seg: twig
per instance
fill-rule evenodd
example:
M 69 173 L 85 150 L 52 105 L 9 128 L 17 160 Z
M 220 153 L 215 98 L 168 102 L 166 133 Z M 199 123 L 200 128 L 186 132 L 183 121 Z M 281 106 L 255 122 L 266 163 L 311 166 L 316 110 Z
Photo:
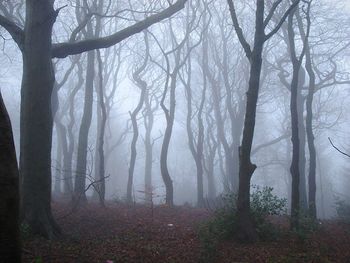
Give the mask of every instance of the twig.
M 337 147 L 334 145 L 330 137 L 328 137 L 328 139 L 333 147 L 334 148 L 339 152 L 344 155 L 350 158 L 350 155 L 342 151 Z

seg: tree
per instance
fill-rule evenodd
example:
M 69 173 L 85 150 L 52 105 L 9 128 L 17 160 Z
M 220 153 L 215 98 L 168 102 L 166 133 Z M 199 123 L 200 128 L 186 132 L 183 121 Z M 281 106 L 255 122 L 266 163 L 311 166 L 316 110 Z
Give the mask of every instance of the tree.
M 185 28 L 183 37 L 179 43 L 172 23 L 169 21 L 169 26 L 171 39 L 172 49 L 166 52 L 162 47 L 158 39 L 152 34 L 152 35 L 161 51 L 165 60 L 166 66 L 164 67 L 158 63 L 157 64 L 166 74 L 166 78 L 162 97 L 160 101 L 160 105 L 164 113 L 166 121 L 166 126 L 161 149 L 160 160 L 161 174 L 166 190 L 166 204 L 170 206 L 174 205 L 173 183 L 168 168 L 168 154 L 170 142 L 172 135 L 173 127 L 175 119 L 176 99 L 177 78 L 181 69 L 187 61 L 193 49 L 199 45 L 201 38 L 198 42 L 191 45 L 186 45 L 191 33 L 197 28 L 199 21 L 196 16 L 197 8 L 193 2 L 187 10 L 187 16 L 185 22 Z M 166 102 L 167 95 L 169 92 L 169 107 L 167 107 Z M 170 55 L 173 55 L 173 66 L 171 62 Z
M 139 133 L 137 118 L 138 114 L 142 108 L 144 103 L 146 94 L 148 86 L 147 82 L 141 78 L 141 73 L 146 69 L 149 58 L 149 44 L 147 32 L 144 32 L 144 41 L 146 44 L 146 49 L 144 59 L 140 67 L 136 69 L 132 76 L 134 81 L 141 91 L 140 97 L 137 105 L 134 110 L 130 114 L 133 130 L 133 136 L 131 146 L 131 153 L 128 178 L 127 189 L 127 200 L 130 204 L 133 201 L 132 196 L 132 191 L 134 171 L 136 159 L 137 152 L 136 145 L 138 139 Z
M 237 204 L 237 226 L 238 231 L 237 236 L 239 240 L 250 242 L 256 240 L 257 236 L 253 221 L 250 214 L 250 184 L 251 178 L 257 166 L 251 162 L 250 158 L 254 133 L 256 112 L 260 83 L 260 78 L 262 66 L 262 55 L 264 43 L 274 35 L 280 28 L 290 13 L 298 4 L 299 0 L 293 2 L 277 24 L 268 34 L 264 32 L 274 14 L 275 10 L 281 4 L 282 0 L 275 1 L 270 10 L 266 18 L 264 17 L 265 13 L 265 0 L 256 0 L 255 31 L 253 49 L 248 43 L 245 37 L 238 21 L 234 4 L 232 0 L 227 0 L 234 28 L 238 38 L 250 63 L 249 81 L 247 94 L 246 111 L 244 123 L 242 142 L 239 148 L 239 184 Z
M 5 106 L 2 96 L 0 91 L 0 173 L 0 185 L 1 189 L 0 200 L 0 223 L 1 227 L 0 234 L 0 249 L 1 259 L 5 262 L 12 262 L 17 263 L 21 262 L 20 226 L 19 221 L 19 175 L 12 130 L 10 119 Z
M 111 35 L 104 37 L 71 42 L 52 44 L 52 29 L 61 8 L 54 9 L 54 0 L 27 0 L 25 7 L 26 17 L 25 24 L 23 29 L 4 14 L 0 14 L 0 25 L 7 30 L 23 54 L 23 73 L 21 93 L 20 166 L 21 175 L 23 179 L 22 206 L 21 210 L 23 219 L 29 226 L 34 233 L 40 234 L 51 239 L 60 233 L 60 229 L 53 218 L 51 211 L 51 157 L 52 129 L 53 123 L 51 105 L 51 96 L 54 84 L 54 73 L 52 62 L 52 57 L 61 58 L 95 49 L 110 47 L 162 20 L 171 16 L 183 8 L 187 0 L 179 0 L 161 11 L 146 18 Z
M 294 17 L 299 10 L 294 8 L 290 13 L 288 17 L 288 35 L 289 41 L 290 53 L 293 69 L 292 81 L 290 86 L 291 92 L 290 109 L 291 113 L 292 141 L 292 160 L 290 170 L 292 178 L 292 186 L 291 209 L 291 229 L 299 229 L 300 201 L 299 187 L 300 183 L 300 171 L 299 162 L 300 150 L 299 127 L 299 117 L 298 111 L 301 109 L 298 109 L 298 89 L 300 89 L 299 80 L 299 74 L 305 53 L 305 44 L 303 44 L 302 50 L 299 56 L 296 54 L 295 39 L 295 34 L 293 24 Z M 308 38 L 309 30 L 308 31 L 303 42 Z M 310 5 L 308 5 L 308 13 L 310 9 Z

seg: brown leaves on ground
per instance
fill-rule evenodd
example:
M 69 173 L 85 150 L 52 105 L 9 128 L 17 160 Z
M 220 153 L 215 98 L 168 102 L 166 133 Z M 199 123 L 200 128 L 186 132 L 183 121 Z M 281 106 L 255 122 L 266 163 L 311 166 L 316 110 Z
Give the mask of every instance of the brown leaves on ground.
M 151 207 L 138 205 L 132 206 L 110 203 L 104 208 L 91 204 L 79 209 L 76 213 L 70 214 L 69 206 L 63 204 L 55 203 L 54 208 L 55 215 L 65 234 L 61 239 L 49 241 L 38 237 L 32 237 L 24 241 L 24 262 L 44 262 L 57 263 L 72 262 L 111 263 L 146 262 L 153 263 L 198 262 L 207 260 L 200 255 L 203 251 L 198 235 L 198 225 L 211 217 L 210 213 L 203 209 L 197 209 L 186 207 L 174 207 L 158 206 L 153 209 L 153 217 Z M 251 245 L 244 245 L 231 241 L 221 242 L 216 251 L 214 262 L 337 262 L 350 262 L 350 229 L 349 225 L 329 221 L 323 223 L 319 230 L 307 238 L 302 240 L 297 236 L 286 231 L 276 241 L 266 242 L 261 242 Z M 213 262 L 211 258 L 209 262 Z

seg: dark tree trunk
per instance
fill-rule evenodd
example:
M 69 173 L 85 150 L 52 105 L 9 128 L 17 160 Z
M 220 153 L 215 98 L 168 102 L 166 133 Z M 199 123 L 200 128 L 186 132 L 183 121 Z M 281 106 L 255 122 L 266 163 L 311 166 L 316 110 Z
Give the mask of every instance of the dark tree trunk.
M 59 12 L 53 9 L 54 0 L 26 0 L 26 18 L 24 31 L 9 19 L 1 16 L 0 25 L 6 29 L 11 35 L 21 51 L 23 56 L 23 73 L 21 95 L 21 116 L 20 167 L 23 193 L 21 197 L 22 217 L 34 233 L 40 234 L 51 239 L 59 234 L 60 230 L 52 217 L 51 208 L 51 158 L 52 128 L 53 124 L 51 108 L 51 98 L 54 82 L 54 75 L 51 57 L 65 57 L 69 55 L 77 54 L 94 49 L 110 47 L 160 21 L 173 15 L 184 7 L 186 0 L 180 0 L 162 11 L 143 20 L 106 37 L 89 40 L 57 44 L 53 47 L 51 42 L 53 25 Z
M 257 236 L 253 221 L 250 214 L 250 184 L 251 178 L 256 168 L 256 165 L 251 163 L 250 156 L 255 126 L 255 121 L 256 111 L 259 89 L 260 76 L 262 64 L 262 52 L 263 44 L 261 39 L 263 36 L 256 34 L 256 42 L 251 59 L 251 63 L 249 85 L 247 95 L 246 114 L 244 123 L 242 143 L 239 149 L 240 156 L 239 175 L 239 187 L 237 203 L 238 237 L 240 240 L 250 242 L 256 240 Z
M 244 123 L 242 143 L 239 149 L 239 158 L 240 162 L 239 171 L 239 187 L 237 203 L 237 218 L 238 230 L 237 237 L 243 241 L 256 241 L 257 235 L 250 213 L 250 184 L 251 178 L 257 166 L 252 164 L 250 159 L 255 125 L 256 111 L 259 92 L 260 78 L 262 66 L 262 55 L 264 43 L 278 31 L 289 14 L 298 5 L 299 0 L 294 1 L 282 17 L 275 27 L 269 34 L 265 35 L 265 28 L 269 23 L 275 10 L 273 7 L 266 18 L 264 18 L 265 12 L 265 1 L 257 1 L 256 6 L 255 25 L 254 44 L 252 50 L 245 38 L 242 30 L 239 25 L 233 1 L 227 0 L 229 7 L 233 24 L 239 40 L 250 62 L 250 74 L 247 95 L 246 110 Z M 278 7 L 281 2 L 276 1 Z
M 94 156 L 94 179 L 96 183 L 94 184 L 93 191 L 94 189 L 92 199 L 97 201 L 99 200 L 100 184 L 99 180 L 100 178 L 99 170 L 100 168 L 100 161 L 99 146 L 100 142 L 99 137 L 100 139 L 101 125 L 101 110 L 100 103 L 96 103 L 96 117 L 97 129 L 96 142 Z M 99 102 L 99 87 L 96 87 L 97 99 Z
M 127 200 L 130 204 L 132 201 L 132 191 L 134 171 L 136 159 L 137 152 L 136 145 L 138 139 L 139 133 L 137 119 L 138 114 L 142 108 L 144 103 L 147 90 L 147 83 L 143 80 L 142 80 L 140 75 L 146 68 L 148 60 L 149 54 L 149 44 L 147 34 L 145 30 L 144 35 L 144 39 L 146 46 L 146 51 L 145 58 L 142 64 L 133 74 L 133 78 L 139 88 L 140 88 L 141 92 L 138 104 L 132 113 L 130 113 L 132 123 L 133 131 L 133 136 L 131 146 L 131 153 L 129 170 L 127 188 Z
M 98 98 L 100 107 L 101 115 L 99 134 L 98 141 L 98 156 L 99 160 L 98 165 L 98 175 L 99 173 L 98 182 L 98 187 L 99 193 L 98 191 L 99 201 L 100 205 L 104 206 L 105 198 L 105 163 L 104 146 L 104 142 L 105 130 L 107 119 L 107 113 L 104 99 L 104 95 L 103 88 L 104 90 L 103 81 L 103 68 L 101 56 L 98 49 L 97 55 L 99 75 L 98 94 Z
M 11 124 L 7 111 L 0 91 L 0 170 L 0 227 L 0 253 L 2 262 L 17 263 L 21 263 L 21 258 L 20 227 L 19 220 L 19 175 L 16 156 Z
M 298 58 L 296 54 L 295 41 L 295 34 L 293 26 L 293 22 L 295 14 L 295 10 L 291 12 L 288 18 L 288 34 L 290 51 L 291 59 L 293 67 L 293 72 L 291 84 L 290 88 L 291 90 L 291 94 L 290 107 L 291 117 L 292 139 L 291 137 L 292 145 L 292 159 L 290 169 L 292 180 L 291 212 L 291 229 L 299 229 L 300 204 L 300 149 L 299 116 L 298 111 L 301 110 L 297 107 L 301 104 L 298 103 L 299 83 L 299 75 L 304 54 L 305 49 L 304 48 L 299 57 Z
M 23 59 L 23 74 L 21 94 L 21 134 L 20 169 L 23 180 L 22 193 L 22 215 L 23 219 L 29 226 L 33 233 L 42 235 L 49 238 L 53 238 L 61 232 L 54 220 L 51 211 L 51 157 L 52 129 L 53 123 L 51 109 L 51 95 L 54 83 L 54 75 L 51 57 L 51 44 L 52 28 L 57 15 L 53 8 L 53 1 L 41 0 L 28 0 L 26 3 L 26 14 L 25 33 Z
M 147 88 L 147 84 L 143 81 L 142 80 L 141 93 L 140 98 L 137 106 L 132 113 L 130 113 L 132 123 L 133 131 L 133 136 L 131 146 L 131 153 L 128 177 L 127 190 L 127 202 L 132 203 L 133 200 L 132 195 L 133 178 L 137 152 L 136 145 L 138 139 L 139 133 L 137 121 L 137 116 L 143 105 L 144 101 L 145 93 Z
M 300 194 L 299 188 L 300 186 L 300 181 L 299 158 L 299 150 L 300 146 L 298 120 L 297 96 L 298 82 L 297 75 L 298 73 L 294 71 L 296 69 L 293 69 L 293 77 L 291 85 L 291 98 L 290 107 L 292 127 L 292 160 L 290 170 L 292 178 L 292 194 L 291 203 L 292 201 L 291 210 L 291 228 L 296 230 L 299 226 Z
M 299 88 L 303 87 L 299 85 L 298 92 L 298 97 L 297 101 L 298 107 L 298 114 L 299 136 L 300 145 L 299 152 L 299 163 L 300 183 L 299 187 L 300 201 L 300 207 L 305 213 L 307 210 L 307 200 L 306 177 L 306 155 L 305 151 L 306 143 L 306 137 L 304 121 L 304 111 L 305 99 L 302 95 L 301 93 L 301 89 Z
M 309 5 L 308 11 L 306 14 L 307 26 L 306 31 L 303 26 L 301 17 L 299 13 L 296 13 L 296 16 L 300 30 L 301 36 L 305 39 L 304 43 L 305 47 L 305 67 L 309 77 L 309 87 L 307 96 L 306 101 L 306 133 L 309 152 L 309 166 L 308 183 L 309 191 L 308 195 L 309 199 L 309 213 L 312 219 L 317 219 L 316 198 L 316 149 L 314 141 L 314 136 L 312 124 L 313 120 L 313 101 L 314 95 L 316 88 L 316 77 L 314 72 L 311 58 L 311 54 L 308 37 L 311 25 L 310 12 L 310 2 Z
M 86 198 L 85 187 L 87 171 L 87 163 L 88 141 L 88 136 L 92 118 L 93 96 L 93 87 L 95 70 L 94 66 L 95 60 L 95 51 L 89 51 L 87 55 L 87 65 L 85 85 L 85 91 L 84 108 L 83 115 L 79 132 L 78 146 L 77 151 L 77 156 L 76 171 L 74 189 L 74 201 L 78 204 L 81 202 L 85 202 L 88 200 Z
M 176 84 L 176 75 L 178 75 L 174 73 L 169 77 L 171 78 L 170 89 L 170 110 L 166 109 L 162 104 L 163 111 L 165 112 L 167 125 L 166 128 L 161 149 L 160 163 L 161 169 L 161 174 L 165 185 L 166 191 L 166 204 L 170 206 L 174 206 L 173 197 L 173 183 L 168 170 L 167 160 L 168 158 L 168 151 L 174 122 L 175 114 L 175 106 L 176 100 L 175 96 Z M 166 91 L 164 93 L 163 100 L 164 102 Z
M 315 85 L 316 87 L 315 81 L 316 77 L 312 67 L 310 49 L 306 41 L 306 69 L 308 73 L 309 77 L 309 89 L 307 97 L 306 106 L 307 115 L 306 116 L 306 131 L 308 144 L 309 154 L 309 182 L 308 180 L 309 186 L 309 212 L 312 218 L 316 219 L 317 215 L 316 204 L 316 149 L 314 141 L 314 136 L 312 124 L 313 116 L 312 103 L 313 105 L 313 98 L 315 90 Z
M 264 25 L 264 1 L 257 1 L 256 19 L 254 43 L 254 47 L 250 59 L 250 75 L 247 94 L 246 111 L 244 123 L 242 142 L 239 151 L 239 158 L 240 162 L 239 169 L 239 187 L 237 203 L 237 215 L 238 231 L 237 235 L 239 239 L 248 242 L 256 241 L 257 235 L 253 220 L 250 214 L 250 184 L 251 178 L 256 168 L 256 165 L 251 163 L 250 157 L 251 153 L 255 126 L 256 112 L 259 91 L 260 83 L 260 78 L 262 66 L 262 53 L 265 40 Z

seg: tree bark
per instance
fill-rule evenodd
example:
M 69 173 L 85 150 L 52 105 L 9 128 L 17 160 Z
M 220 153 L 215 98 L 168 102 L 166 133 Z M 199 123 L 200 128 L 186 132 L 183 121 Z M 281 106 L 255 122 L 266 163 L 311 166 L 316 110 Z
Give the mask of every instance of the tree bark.
M 161 149 L 160 163 L 161 169 L 161 173 L 166 189 L 166 204 L 170 206 L 174 206 L 173 195 L 173 183 L 168 170 L 167 162 L 168 156 L 168 151 L 174 122 L 175 114 L 175 106 L 176 100 L 175 96 L 176 84 L 176 78 L 177 72 L 176 74 L 172 73 L 170 77 L 171 78 L 170 89 L 170 107 L 168 111 L 163 104 L 162 107 L 163 111 L 165 112 L 167 125 L 166 128 Z M 166 90 L 164 93 L 163 99 L 165 99 Z
M 240 166 L 239 167 L 239 187 L 237 203 L 237 223 L 238 233 L 237 235 L 240 240 L 251 242 L 256 240 L 257 236 L 253 221 L 250 214 L 250 184 L 251 178 L 256 168 L 256 165 L 251 163 L 250 157 L 255 127 L 256 112 L 260 83 L 260 78 L 262 66 L 262 53 L 265 40 L 264 25 L 264 1 L 257 1 L 254 47 L 250 59 L 250 75 L 247 94 L 246 111 L 244 123 L 242 142 L 239 151 Z
M 146 92 L 148 87 L 146 82 L 142 79 L 140 75 L 146 68 L 148 60 L 149 54 L 149 44 L 147 34 L 145 30 L 144 35 L 144 40 L 146 44 L 146 51 L 145 58 L 142 64 L 133 74 L 133 78 L 139 88 L 140 88 L 141 92 L 138 103 L 136 107 L 132 113 L 130 113 L 132 123 L 133 131 L 133 136 L 131 146 L 131 154 L 129 170 L 127 188 L 127 200 L 130 204 L 132 201 L 132 191 L 134 171 L 136 159 L 137 152 L 136 145 L 138 139 L 139 133 L 137 120 L 137 116 L 143 106 L 145 99 Z
M 290 105 L 291 121 L 292 135 L 291 139 L 292 143 L 292 159 L 290 169 L 291 174 L 292 178 L 292 186 L 291 209 L 291 229 L 299 229 L 300 205 L 300 144 L 299 121 L 299 116 L 298 112 L 300 109 L 298 108 L 299 104 L 298 102 L 299 84 L 299 77 L 302 61 L 305 54 L 305 43 L 299 58 L 296 54 L 295 39 L 295 34 L 293 26 L 293 20 L 297 10 L 293 10 L 290 14 L 288 18 L 288 37 L 289 41 L 290 53 L 293 69 L 292 79 L 291 84 L 291 96 Z
M 51 44 L 52 28 L 57 15 L 53 8 L 53 1 L 41 0 L 28 0 L 26 3 L 26 14 L 25 33 L 23 59 L 23 74 L 21 94 L 21 109 L 20 170 L 23 180 L 21 210 L 24 222 L 28 224 L 33 233 L 42 235 L 48 238 L 52 238 L 56 236 L 61 232 L 54 220 L 51 211 L 51 155 L 52 133 L 53 123 L 51 109 L 51 95 L 54 83 L 54 75 L 51 57 Z
M 107 113 L 104 98 L 103 88 L 104 90 L 103 81 L 103 68 L 101 55 L 98 49 L 97 52 L 98 68 L 99 76 L 98 93 L 98 97 L 101 114 L 100 127 L 99 131 L 98 144 L 98 158 L 99 156 L 98 171 L 99 176 L 98 179 L 98 185 L 99 193 L 98 193 L 100 205 L 105 206 L 105 164 L 104 145 L 104 141 L 105 131 L 107 119 Z
M 21 258 L 20 226 L 19 221 L 19 175 L 12 130 L 10 119 L 0 91 L 0 170 L 0 227 L 0 255 L 3 262 L 21 263 Z
M 300 207 L 302 211 L 307 212 L 308 202 L 307 197 L 306 174 L 306 155 L 305 151 L 306 143 L 306 137 L 304 121 L 304 113 L 305 97 L 303 97 L 301 93 L 301 88 L 302 86 L 299 80 L 298 88 L 298 96 L 297 100 L 298 108 L 298 114 L 299 136 L 300 145 L 299 150 L 299 163 L 300 183 L 299 187 L 300 201 Z M 299 74 L 299 78 L 300 80 L 300 72 Z M 302 70 L 302 68 L 299 69 Z
M 52 45 L 52 28 L 59 11 L 53 9 L 54 0 L 26 0 L 26 18 L 24 30 L 5 17 L 0 14 L 0 25 L 6 29 L 11 35 L 21 51 L 23 56 L 23 73 L 21 95 L 21 132 L 20 165 L 21 177 L 23 177 L 22 213 L 22 217 L 28 224 L 34 233 L 40 234 L 51 239 L 59 234 L 60 230 L 53 218 L 51 212 L 51 150 L 53 122 L 51 108 L 51 95 L 54 83 L 54 75 L 51 57 L 63 57 L 99 48 L 104 48 L 112 46 L 160 21 L 170 17 L 184 7 L 186 0 L 180 0 L 157 14 L 151 16 L 108 37 L 71 43 L 64 43 Z
M 309 43 L 307 36 L 311 26 L 310 11 L 310 5 L 309 9 L 306 15 L 307 24 L 306 33 L 300 21 L 301 19 L 300 15 L 297 13 L 298 24 L 299 24 L 301 35 L 305 40 L 305 67 L 309 77 L 309 87 L 307 96 L 306 101 L 306 133 L 309 152 L 309 166 L 308 181 L 309 191 L 308 195 L 309 199 L 309 213 L 312 219 L 317 219 L 316 198 L 316 149 L 314 141 L 314 136 L 312 123 L 313 121 L 313 101 L 314 95 L 316 88 L 316 78 L 312 63 L 311 54 Z
M 93 96 L 93 87 L 95 70 L 94 66 L 95 60 L 95 51 L 89 51 L 87 55 L 87 65 L 85 85 L 85 89 L 84 108 L 83 115 L 79 132 L 78 146 L 77 151 L 77 156 L 76 171 L 74 189 L 74 200 L 78 205 L 80 202 L 85 203 L 87 200 L 85 190 L 85 184 L 87 172 L 87 163 L 88 141 L 88 136 L 92 118 Z

